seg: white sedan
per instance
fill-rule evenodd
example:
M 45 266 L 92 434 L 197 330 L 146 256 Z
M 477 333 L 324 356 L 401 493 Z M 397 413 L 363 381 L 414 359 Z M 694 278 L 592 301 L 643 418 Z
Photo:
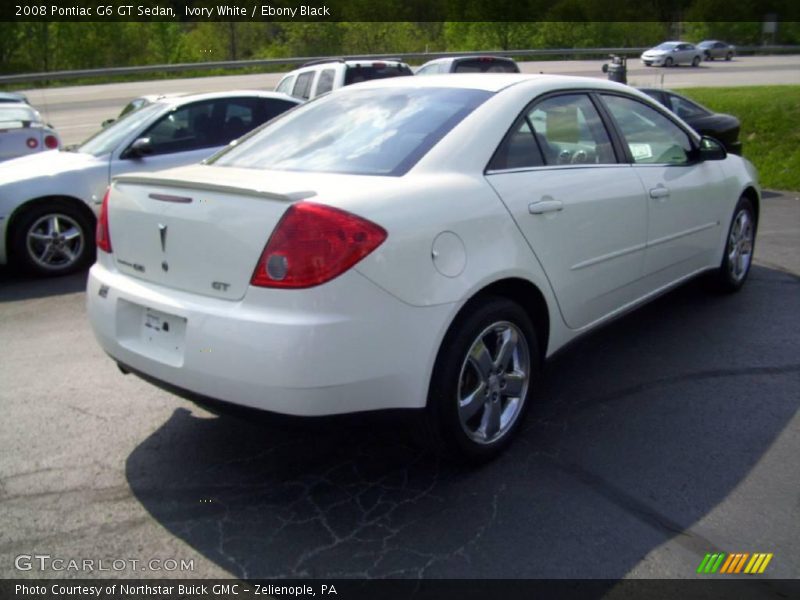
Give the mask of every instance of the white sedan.
M 644 52 L 641 56 L 642 63 L 646 66 L 654 66 L 671 67 L 686 64 L 697 68 L 703 60 L 703 51 L 689 43 L 677 41 L 669 41 L 661 44 Z
M 275 92 L 233 91 L 221 93 L 186 95 L 178 97 L 166 97 L 132 112 L 99 132 L 73 151 L 45 152 L 0 163 L 0 266 L 12 261 L 31 272 L 41 275 L 62 275 L 90 266 L 94 256 L 95 212 L 112 177 L 122 173 L 147 172 L 199 162 L 230 142 L 275 116 L 299 104 L 299 100 Z
M 438 443 L 474 460 L 492 457 L 508 443 L 537 391 L 541 362 L 569 341 L 698 274 L 710 271 L 724 289 L 738 290 L 749 272 L 761 194 L 752 165 L 689 127 L 649 97 L 627 86 L 585 78 L 493 74 L 389 79 L 343 89 L 302 106 L 200 165 L 153 174 L 116 177 L 105 197 L 99 223 L 97 262 L 90 271 L 87 294 L 89 318 L 100 345 L 122 368 L 184 395 L 220 406 L 239 405 L 290 415 L 314 416 L 386 409 L 420 409 Z

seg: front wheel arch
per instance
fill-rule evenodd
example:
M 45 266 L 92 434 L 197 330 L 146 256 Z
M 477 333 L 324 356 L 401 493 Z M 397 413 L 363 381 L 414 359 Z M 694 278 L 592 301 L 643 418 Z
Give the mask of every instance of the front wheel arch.
M 51 195 L 36 198 L 26 201 L 15 209 L 9 217 L 5 239 L 6 256 L 9 258 L 9 262 L 14 262 L 16 259 L 13 247 L 13 240 L 20 222 L 29 211 L 36 209 L 49 203 L 55 203 L 69 206 L 79 212 L 87 221 L 90 225 L 89 238 L 87 241 L 90 245 L 94 245 L 94 235 L 97 219 L 96 215 L 92 209 L 82 200 L 73 196 L 59 195 Z

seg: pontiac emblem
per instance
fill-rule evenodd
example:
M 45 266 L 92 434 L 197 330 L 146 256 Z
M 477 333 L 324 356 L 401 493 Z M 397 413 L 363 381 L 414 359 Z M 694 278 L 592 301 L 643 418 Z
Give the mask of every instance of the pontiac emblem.
M 166 243 L 167 233 L 168 227 L 163 224 L 158 224 L 158 226 L 160 237 L 162 252 L 166 252 Z

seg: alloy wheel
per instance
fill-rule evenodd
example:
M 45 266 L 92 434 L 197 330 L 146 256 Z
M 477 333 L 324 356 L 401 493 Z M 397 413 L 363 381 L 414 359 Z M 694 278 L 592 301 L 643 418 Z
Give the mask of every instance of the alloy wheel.
M 499 321 L 485 328 L 474 340 L 462 364 L 458 386 L 458 414 L 462 429 L 471 440 L 481 444 L 492 444 L 505 436 L 512 427 L 521 413 L 529 387 L 531 372 L 531 356 L 525 336 L 515 324 L 507 321 Z
M 754 235 L 754 230 L 752 216 L 748 210 L 742 209 L 737 213 L 729 235 L 727 251 L 729 275 L 734 282 L 739 283 L 747 275 L 752 259 Z
M 26 237 L 26 246 L 30 259 L 41 268 L 48 270 L 60 270 L 69 268 L 80 259 L 85 241 L 83 232 L 79 224 L 72 218 L 63 214 L 54 213 L 44 215 L 35 221 L 28 231 Z

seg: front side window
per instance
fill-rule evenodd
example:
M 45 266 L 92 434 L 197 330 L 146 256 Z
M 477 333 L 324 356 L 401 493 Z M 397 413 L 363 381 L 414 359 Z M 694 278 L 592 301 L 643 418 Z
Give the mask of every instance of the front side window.
M 609 136 L 596 109 L 586 94 L 567 94 L 546 99 L 534 105 L 526 117 L 533 131 L 547 165 L 572 164 L 609 164 L 617 162 Z
M 640 164 L 685 164 L 689 162 L 693 146 L 689 135 L 669 119 L 654 109 L 636 100 L 619 96 L 603 94 L 603 98 L 621 131 L 635 163 Z
M 361 90 L 356 88 L 319 98 L 294 110 L 214 157 L 209 164 L 241 168 L 399 176 L 405 173 L 458 123 L 492 94 L 481 90 L 449 88 L 382 88 Z

